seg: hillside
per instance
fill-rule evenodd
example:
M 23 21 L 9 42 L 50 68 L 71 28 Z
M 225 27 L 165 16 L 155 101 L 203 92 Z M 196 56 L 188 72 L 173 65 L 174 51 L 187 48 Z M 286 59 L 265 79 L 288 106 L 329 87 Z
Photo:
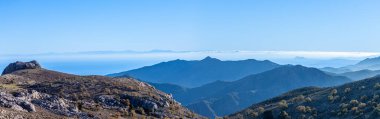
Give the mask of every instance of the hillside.
M 231 115 L 225 118 L 238 119 L 245 118 L 247 119 L 268 118 L 283 118 L 287 119 L 294 118 L 318 118 L 322 119 L 326 118 L 335 119 L 376 119 L 380 117 L 380 76 L 358 81 L 334 87 L 322 88 L 305 88 L 291 91 L 282 95 L 251 106 L 244 110 Z
M 38 119 L 45 118 L 203 118 L 183 107 L 178 103 L 169 95 L 157 90 L 150 85 L 131 78 L 112 78 L 101 76 L 78 76 L 44 69 L 35 61 L 33 62 L 18 62 L 10 64 L 3 73 L 4 73 L 0 78 L 0 109 L 1 110 L 0 118 L 34 118 Z
M 190 109 L 202 115 L 210 117 L 221 116 L 227 115 L 245 108 L 252 104 L 265 100 L 291 90 L 302 87 L 311 86 L 319 86 L 324 87 L 342 84 L 351 81 L 350 79 L 340 76 L 331 76 L 317 69 L 304 67 L 299 65 L 295 66 L 287 65 L 289 66 L 284 66 L 268 71 L 259 74 L 251 75 L 236 81 L 231 82 L 219 81 L 195 88 L 189 89 L 184 93 L 180 94 L 174 94 L 175 99 L 185 105 Z
M 219 80 L 226 81 L 232 81 L 237 80 L 244 77 L 248 75 L 255 74 L 270 70 L 279 67 L 279 65 L 268 60 L 262 61 L 253 60 L 253 59 L 237 61 L 222 61 L 216 58 L 206 57 L 205 59 L 197 61 L 175 60 L 161 63 L 154 65 L 119 73 L 107 75 L 115 77 L 126 76 L 131 76 L 136 78 L 141 79 L 146 82 L 159 83 L 169 83 L 191 88 L 192 87 L 196 87 Z

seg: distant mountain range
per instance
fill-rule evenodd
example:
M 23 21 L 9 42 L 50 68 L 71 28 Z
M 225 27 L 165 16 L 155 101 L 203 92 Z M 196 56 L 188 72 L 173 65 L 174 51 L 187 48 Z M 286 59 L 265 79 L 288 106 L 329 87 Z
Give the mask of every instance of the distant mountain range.
M 107 75 L 114 77 L 124 77 L 129 76 L 137 78 L 147 82 L 158 83 L 168 83 L 186 87 L 196 87 L 219 80 L 224 81 L 234 81 L 244 77 L 248 75 L 255 74 L 270 70 L 281 66 L 268 60 L 260 61 L 252 59 L 237 61 L 222 61 L 215 58 L 207 57 L 202 60 L 193 61 L 179 60 L 175 60 L 161 63 L 151 66 L 149 66 L 133 70 Z
M 321 68 L 321 70 L 330 72 L 339 74 L 342 73 L 354 71 L 367 70 L 380 70 L 380 57 L 376 57 L 374 58 L 368 58 L 357 63 L 357 64 L 345 66 L 344 67 L 336 68 L 329 67 Z
M 294 90 L 277 97 L 252 105 L 252 106 L 234 114 L 228 116 L 227 119 L 258 119 L 262 118 L 267 119 L 274 118 L 283 119 L 302 118 L 309 119 L 309 118 L 320 119 L 379 119 L 380 115 L 380 76 L 358 81 L 335 87 L 321 88 L 310 87 Z
M 108 75 L 115 77 L 135 77 L 143 81 L 148 82 L 159 90 L 172 94 L 176 100 L 180 102 L 191 110 L 208 117 L 213 118 L 230 114 L 245 108 L 252 104 L 268 99 L 294 89 L 311 86 L 324 87 L 339 85 L 349 82 L 375 76 L 379 74 L 380 70 L 375 70 L 380 63 L 380 58 L 366 59 L 356 64 L 339 68 L 321 68 L 321 70 L 314 68 L 310 68 L 299 65 L 280 65 L 267 60 L 263 61 L 252 60 L 254 59 L 237 61 L 222 61 L 215 58 L 207 57 L 202 60 L 194 61 L 176 60 L 160 63 L 155 65 L 119 73 Z M 312 88 L 316 90 L 321 88 Z
M 182 89 L 178 88 L 173 92 L 166 92 L 173 94 L 175 99 L 185 105 L 190 109 L 204 116 L 212 118 L 219 116 L 223 116 L 240 110 L 247 107 L 252 104 L 268 99 L 293 89 L 308 86 L 330 86 L 342 84 L 352 80 L 342 76 L 331 76 L 317 69 L 305 67 L 299 65 L 295 66 L 287 65 L 272 70 L 257 74 L 248 76 L 239 80 L 231 82 L 218 81 L 204 85 L 200 87 L 188 89 L 181 91 Z M 157 88 L 161 90 L 165 86 L 158 86 Z M 165 87 L 163 90 L 169 91 Z
M 372 77 L 380 74 L 380 57 L 375 57 L 377 58 L 368 58 L 356 64 L 338 68 L 327 67 L 319 69 L 321 70 L 332 73 L 336 75 L 346 76 L 347 77 L 354 80 L 359 80 Z
M 342 73 L 338 75 L 349 77 L 347 78 L 349 78 L 353 80 L 360 80 L 376 76 L 380 74 L 380 70 L 369 70 L 365 69 L 363 70 L 355 71 Z

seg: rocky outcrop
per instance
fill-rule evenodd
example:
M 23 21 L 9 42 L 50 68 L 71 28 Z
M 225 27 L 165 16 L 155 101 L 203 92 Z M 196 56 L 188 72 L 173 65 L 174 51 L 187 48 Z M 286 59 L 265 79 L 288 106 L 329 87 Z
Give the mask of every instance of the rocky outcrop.
M 0 119 L 5 118 L 26 118 L 30 119 L 53 118 L 81 118 L 85 119 L 90 118 L 98 119 L 107 118 L 195 118 L 204 118 L 185 108 L 178 103 L 169 95 L 157 90 L 150 85 L 131 78 L 115 78 L 100 76 L 80 76 L 57 72 L 46 69 L 42 69 L 40 65 L 35 61 L 29 62 L 18 62 L 10 64 L 4 72 L 5 75 L 0 76 Z M 21 115 L 21 117 L 17 117 L 14 115 Z
M 57 114 L 68 116 L 81 115 L 81 114 L 76 106 L 74 102 L 62 98 L 58 98 L 57 96 L 46 95 L 42 97 L 44 98 L 33 100 L 32 102 L 37 105 L 53 112 Z
M 68 116 L 74 116 L 74 115 L 78 116 L 85 117 L 85 114 L 81 113 L 76 106 L 74 102 L 52 95 L 36 92 L 38 91 L 31 90 L 33 91 L 28 91 L 16 92 L 12 94 L 5 92 L 0 92 L 0 107 L 4 107 L 20 111 L 29 112 L 36 112 L 36 110 L 35 105 L 44 108 L 53 112 L 57 114 Z
M 2 75 L 11 73 L 15 71 L 26 69 L 37 69 L 41 68 L 41 65 L 36 61 L 35 60 L 28 62 L 24 62 L 18 61 L 14 63 L 9 64 L 4 70 L 2 73 Z
M 37 111 L 36 110 L 34 105 L 30 102 L 29 98 L 24 97 L 26 96 L 17 95 L 15 96 L 5 92 L 0 92 L 0 106 L 9 108 L 20 111 L 33 112 Z

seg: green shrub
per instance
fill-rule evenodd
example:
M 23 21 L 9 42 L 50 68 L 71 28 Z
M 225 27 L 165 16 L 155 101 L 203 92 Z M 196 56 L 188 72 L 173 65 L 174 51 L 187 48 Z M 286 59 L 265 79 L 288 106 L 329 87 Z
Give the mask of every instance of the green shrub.
M 363 96 L 361 96 L 360 99 L 361 101 L 365 101 L 369 98 L 365 95 Z
M 380 104 L 377 104 L 375 108 L 374 107 L 374 112 L 376 112 L 379 116 L 380 114 Z
M 281 100 L 278 104 L 279 107 L 283 109 L 284 109 L 288 108 L 288 104 L 286 100 Z
M 359 103 L 358 107 L 361 108 L 365 108 L 366 107 L 366 103 Z
M 301 102 L 305 100 L 305 97 L 302 95 L 300 95 L 296 97 L 293 99 L 295 102 Z
M 351 90 L 351 88 L 345 88 L 344 92 L 347 93 L 349 93 Z
M 266 110 L 262 107 L 258 107 L 257 110 L 260 114 L 264 112 Z
M 256 118 L 257 116 L 258 118 L 259 113 L 252 110 L 247 110 L 246 114 L 250 117 Z
M 297 105 L 296 110 L 302 113 L 306 113 L 306 107 L 304 106 L 298 106 Z
M 285 111 L 281 111 L 280 116 L 279 114 L 280 119 L 291 119 L 291 115 L 290 117 L 289 114 Z
M 334 96 L 335 94 L 336 96 L 338 92 L 337 89 L 333 89 L 330 94 Z
M 304 101 L 308 102 L 312 102 L 312 99 L 309 97 L 308 97 L 304 99 L 306 100 Z
M 375 89 L 380 89 L 380 83 L 376 83 L 374 86 Z
M 359 103 L 359 101 L 355 100 L 351 100 L 350 103 L 352 105 L 358 105 Z

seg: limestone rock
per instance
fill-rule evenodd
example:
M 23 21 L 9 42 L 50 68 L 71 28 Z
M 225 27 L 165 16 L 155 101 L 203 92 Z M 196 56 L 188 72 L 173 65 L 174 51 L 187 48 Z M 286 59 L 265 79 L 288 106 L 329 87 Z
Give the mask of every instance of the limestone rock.
M 34 61 L 26 62 L 22 62 L 18 61 L 14 63 L 9 64 L 4 70 L 2 73 L 2 75 L 11 73 L 15 71 L 27 69 L 37 69 L 41 68 L 41 66 L 37 61 L 33 60 Z

